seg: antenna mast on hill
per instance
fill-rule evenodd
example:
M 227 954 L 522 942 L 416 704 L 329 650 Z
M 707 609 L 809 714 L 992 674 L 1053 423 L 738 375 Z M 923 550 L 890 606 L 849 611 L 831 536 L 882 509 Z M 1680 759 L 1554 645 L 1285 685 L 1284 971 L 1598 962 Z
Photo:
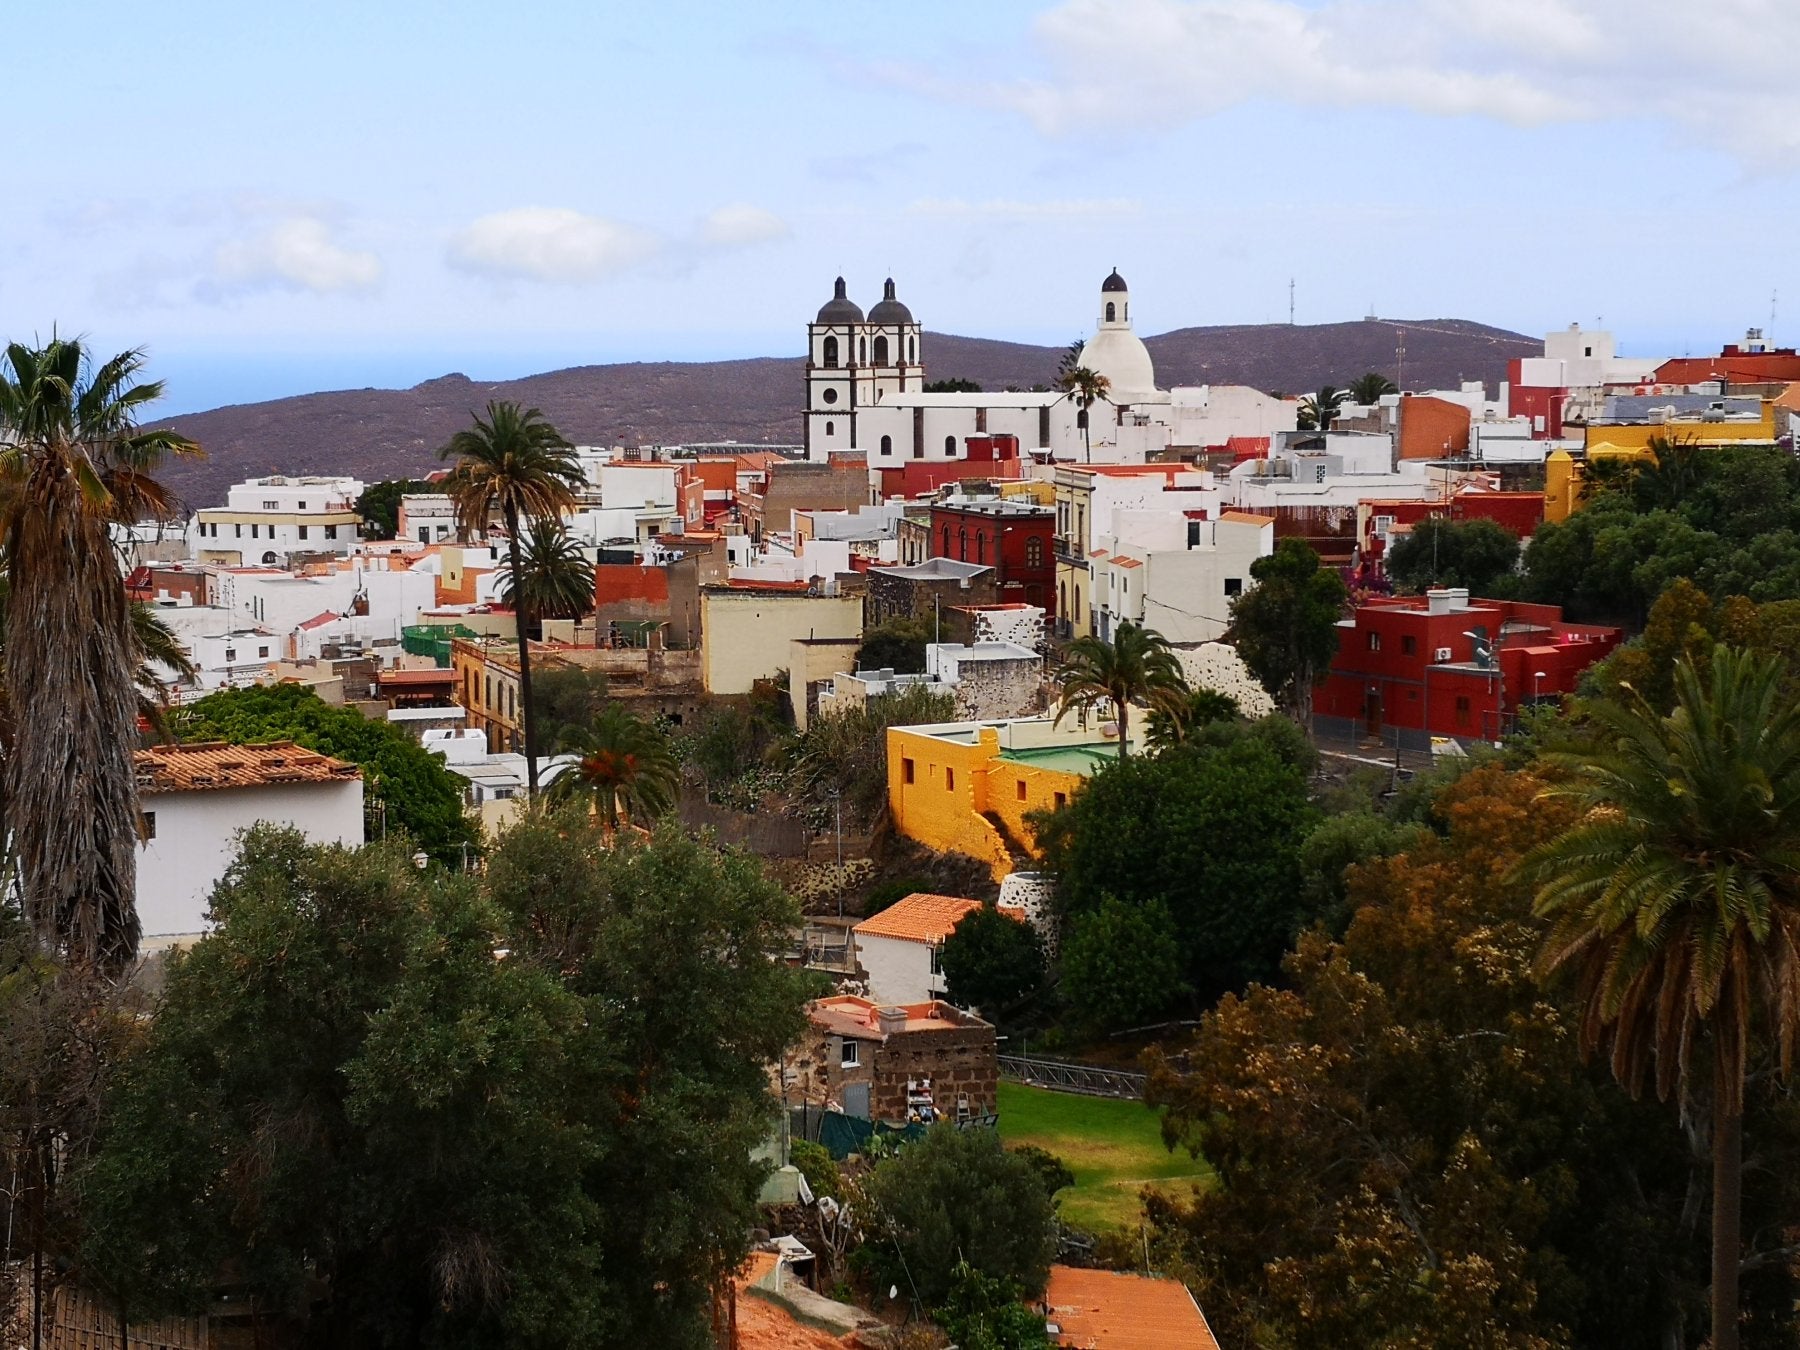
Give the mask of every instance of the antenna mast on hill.
M 1774 334 L 1777 312 L 1778 290 L 1772 288 L 1771 297 L 1770 315 L 1767 332 L 1767 339 L 1769 347 L 1773 349 L 1775 340 Z
M 1404 328 L 1396 328 L 1396 386 L 1398 390 L 1404 391 L 1405 332 Z
M 1290 326 L 1294 326 L 1295 322 L 1295 282 L 1293 277 L 1290 277 L 1289 292 L 1289 320 Z

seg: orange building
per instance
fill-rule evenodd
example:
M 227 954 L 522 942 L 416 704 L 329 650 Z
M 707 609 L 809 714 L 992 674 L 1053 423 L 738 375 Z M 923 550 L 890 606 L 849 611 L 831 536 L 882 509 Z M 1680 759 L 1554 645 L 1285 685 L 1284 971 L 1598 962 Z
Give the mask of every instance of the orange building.
M 1424 395 L 1402 397 L 1399 403 L 1398 457 L 1402 460 L 1429 460 L 1468 454 L 1472 417 L 1470 409 L 1463 404 Z

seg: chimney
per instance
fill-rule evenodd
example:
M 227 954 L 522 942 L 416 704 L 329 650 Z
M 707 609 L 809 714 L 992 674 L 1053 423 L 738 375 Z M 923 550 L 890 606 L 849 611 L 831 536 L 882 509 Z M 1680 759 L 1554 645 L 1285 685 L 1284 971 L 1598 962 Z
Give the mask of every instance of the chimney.
M 907 1019 L 907 1015 L 904 1009 L 898 1006 L 889 1005 L 877 1009 L 877 1029 L 884 1037 L 894 1035 L 904 1031 Z

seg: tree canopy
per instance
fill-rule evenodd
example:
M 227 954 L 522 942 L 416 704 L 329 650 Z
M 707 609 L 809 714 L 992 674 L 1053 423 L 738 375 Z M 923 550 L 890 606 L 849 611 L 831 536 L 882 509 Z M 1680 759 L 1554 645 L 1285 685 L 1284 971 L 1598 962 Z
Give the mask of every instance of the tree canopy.
M 535 816 L 506 836 L 482 882 L 438 869 L 420 872 L 399 840 L 354 851 L 308 845 L 295 832 L 259 827 L 213 897 L 219 927 L 169 970 L 166 997 L 139 1051 L 124 1061 L 98 1158 L 83 1177 L 86 1269 L 136 1313 L 203 1306 L 225 1268 L 270 1310 L 304 1316 L 307 1346 L 708 1346 L 711 1290 L 742 1258 L 763 1167 L 750 1157 L 772 1122 L 765 1066 L 798 1031 L 805 978 L 774 960 L 798 914 L 748 859 L 722 857 L 674 833 L 612 849 L 581 815 Z
M 398 529 L 398 515 L 401 498 L 406 495 L 441 492 L 442 486 L 419 479 L 383 480 L 367 485 L 358 498 L 355 509 L 363 521 L 362 532 L 366 538 L 378 540 L 394 540 Z
M 961 1007 L 979 1007 L 990 1020 L 1042 985 L 1046 972 L 1043 943 L 1035 928 L 1000 911 L 996 906 L 987 905 L 964 916 L 940 949 L 949 1000 Z
M 1348 599 L 1348 591 L 1336 573 L 1322 567 L 1316 553 L 1301 540 L 1287 539 L 1278 544 L 1274 553 L 1251 564 L 1253 587 L 1231 602 L 1230 638 L 1245 664 L 1279 706 L 1303 722 L 1311 712 L 1313 687 L 1324 677 L 1338 648 L 1338 624 Z
M 1517 589 L 1516 571 L 1520 550 L 1518 539 L 1493 520 L 1480 519 L 1455 522 L 1431 515 L 1417 524 L 1393 546 L 1386 559 L 1386 571 L 1398 586 L 1417 593 L 1434 586 L 1464 587 L 1476 596 L 1506 598 Z
M 310 690 L 290 683 L 221 690 L 186 707 L 174 720 L 174 730 L 183 742 L 221 740 L 244 745 L 285 739 L 363 768 L 365 805 L 376 811 L 374 831 L 380 835 L 380 809 L 385 806 L 387 830 L 407 832 L 429 855 L 446 864 L 460 863 L 464 849 L 480 842 L 463 806 L 463 780 L 450 773 L 441 757 L 432 754 L 398 728 L 367 718 L 353 709 L 327 704 Z

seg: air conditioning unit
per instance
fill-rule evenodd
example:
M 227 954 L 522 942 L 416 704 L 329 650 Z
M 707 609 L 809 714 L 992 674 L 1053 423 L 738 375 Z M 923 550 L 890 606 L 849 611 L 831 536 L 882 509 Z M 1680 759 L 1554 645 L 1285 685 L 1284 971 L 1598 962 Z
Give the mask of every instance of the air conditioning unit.
M 1438 662 L 1449 662 L 1452 658 L 1452 649 L 1448 647 L 1438 647 L 1434 653 L 1434 660 Z

